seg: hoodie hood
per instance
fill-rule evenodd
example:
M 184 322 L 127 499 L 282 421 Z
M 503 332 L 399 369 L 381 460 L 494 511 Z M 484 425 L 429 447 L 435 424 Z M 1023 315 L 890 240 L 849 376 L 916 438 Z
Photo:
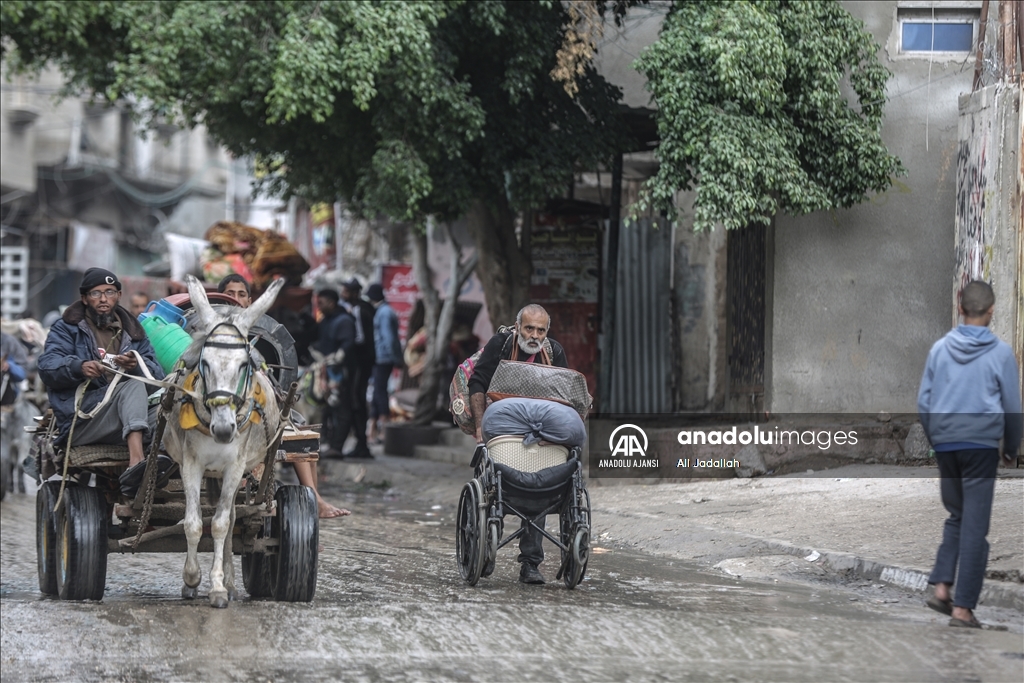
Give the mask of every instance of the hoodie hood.
M 952 359 L 961 364 L 966 364 L 996 348 L 1000 341 L 987 327 L 960 325 L 948 333 L 946 347 Z
M 147 338 L 145 331 L 135 317 L 126 309 L 119 305 L 112 310 L 118 315 L 125 333 L 134 341 L 139 341 Z M 86 306 L 82 301 L 77 301 L 66 308 L 62 316 L 62 320 L 66 323 L 72 326 L 76 326 L 85 319 L 86 311 Z

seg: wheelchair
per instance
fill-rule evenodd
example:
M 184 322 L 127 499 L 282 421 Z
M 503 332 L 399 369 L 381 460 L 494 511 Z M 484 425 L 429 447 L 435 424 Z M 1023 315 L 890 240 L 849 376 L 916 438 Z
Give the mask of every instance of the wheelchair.
M 461 576 L 471 586 L 494 571 L 497 551 L 522 536 L 525 526 L 504 537 L 504 517 L 515 515 L 561 549 L 561 562 L 556 579 L 562 579 L 568 589 L 573 589 L 584 578 L 590 554 L 591 512 L 590 499 L 583 477 L 581 448 L 540 443 L 524 447 L 523 436 L 496 436 L 488 442 L 477 446 L 472 462 L 474 477 L 462 489 L 457 512 L 456 556 Z M 533 520 L 558 512 L 559 528 L 557 537 L 540 528 Z

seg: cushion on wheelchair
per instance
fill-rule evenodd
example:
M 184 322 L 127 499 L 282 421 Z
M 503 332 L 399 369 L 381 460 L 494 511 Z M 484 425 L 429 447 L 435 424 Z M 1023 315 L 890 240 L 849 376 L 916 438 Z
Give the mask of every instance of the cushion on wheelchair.
M 536 472 L 524 472 L 498 463 L 494 464 L 495 469 L 501 472 L 503 489 L 512 488 L 514 493 L 525 494 L 532 497 L 541 496 L 557 493 L 568 484 L 577 468 L 577 461 L 573 459 L 562 464 L 553 466 Z

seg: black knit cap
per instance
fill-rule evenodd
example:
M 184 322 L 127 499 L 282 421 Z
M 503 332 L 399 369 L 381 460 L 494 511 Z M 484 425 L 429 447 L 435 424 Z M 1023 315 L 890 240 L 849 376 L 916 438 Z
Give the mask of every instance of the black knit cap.
M 108 270 L 94 267 L 87 270 L 84 275 L 79 289 L 81 294 L 84 295 L 94 288 L 105 285 L 115 286 L 119 293 L 122 289 L 122 285 L 115 274 Z
M 381 284 L 377 283 L 373 283 L 368 288 L 366 296 L 369 301 L 374 302 L 379 302 L 385 300 L 384 292 Z

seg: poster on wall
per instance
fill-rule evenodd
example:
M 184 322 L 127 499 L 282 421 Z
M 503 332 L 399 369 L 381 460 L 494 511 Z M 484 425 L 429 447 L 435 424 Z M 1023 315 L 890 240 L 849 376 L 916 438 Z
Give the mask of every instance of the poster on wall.
M 334 267 L 335 261 L 335 221 L 333 204 L 319 203 L 310 207 L 308 216 L 309 224 L 307 253 L 306 257 L 312 269 L 324 264 L 329 269 Z
M 382 266 L 381 282 L 386 300 L 396 313 L 399 321 L 399 337 L 404 347 L 408 334 L 409 319 L 415 307 L 415 303 L 419 295 L 413 272 L 412 264 L 387 264 Z

